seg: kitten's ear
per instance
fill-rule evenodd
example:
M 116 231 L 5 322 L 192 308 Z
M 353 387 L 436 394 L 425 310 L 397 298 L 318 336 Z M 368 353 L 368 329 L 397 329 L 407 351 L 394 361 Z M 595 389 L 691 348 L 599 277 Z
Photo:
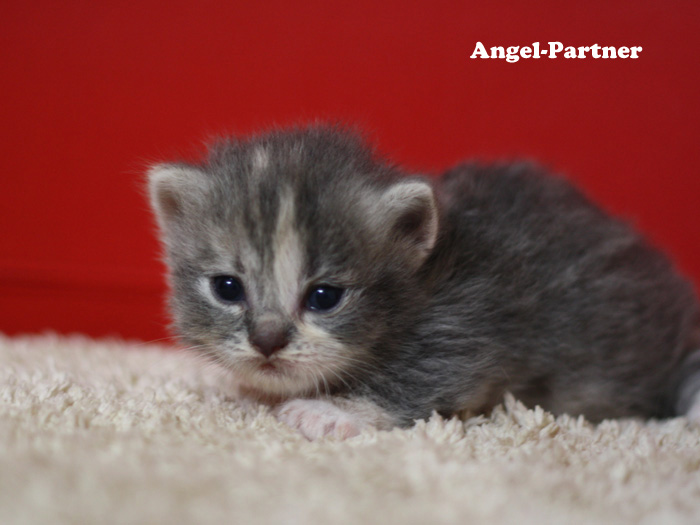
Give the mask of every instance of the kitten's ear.
M 428 182 L 419 180 L 406 180 L 393 185 L 382 195 L 381 200 L 383 229 L 388 227 L 390 238 L 403 244 L 407 244 L 414 253 L 412 261 L 417 266 L 423 263 L 434 247 L 437 239 L 439 222 L 438 211 L 435 197 L 432 188 Z
M 188 166 L 168 164 L 152 166 L 148 172 L 148 185 L 151 203 L 156 215 L 159 224 L 162 229 L 167 230 L 169 226 L 185 215 L 192 207 L 203 201 L 208 185 L 206 175 L 198 169 Z

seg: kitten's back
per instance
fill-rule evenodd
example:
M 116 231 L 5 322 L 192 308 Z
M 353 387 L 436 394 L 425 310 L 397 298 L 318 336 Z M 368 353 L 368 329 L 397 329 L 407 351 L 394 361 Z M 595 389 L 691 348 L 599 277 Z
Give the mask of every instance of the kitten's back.
M 698 323 L 697 301 L 689 283 L 677 274 L 669 260 L 626 224 L 611 218 L 564 180 L 544 173 L 539 167 L 530 164 L 485 166 L 463 164 L 444 175 L 436 191 L 444 207 L 446 227 L 431 260 L 438 270 L 434 308 L 445 318 L 474 336 L 489 340 L 512 390 L 524 400 L 537 402 L 556 412 L 584 413 L 596 419 L 635 414 L 669 415 L 674 399 L 669 387 L 674 370 L 696 342 L 689 340 L 693 325 Z M 446 335 L 441 342 L 459 351 L 460 338 Z

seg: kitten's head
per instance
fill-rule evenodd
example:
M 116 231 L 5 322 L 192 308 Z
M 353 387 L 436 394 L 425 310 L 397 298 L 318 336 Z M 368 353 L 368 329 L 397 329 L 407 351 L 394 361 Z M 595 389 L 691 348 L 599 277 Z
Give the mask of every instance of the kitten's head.
M 439 222 L 431 186 L 423 180 L 400 177 L 394 169 L 378 161 L 359 139 L 336 128 L 309 128 L 268 134 L 246 140 L 232 140 L 213 147 L 207 160 L 200 165 L 170 164 L 154 166 L 149 173 L 149 190 L 166 251 L 172 291 L 171 304 L 175 327 L 182 339 L 229 367 L 244 385 L 265 394 L 286 396 L 339 387 L 358 378 L 390 349 L 392 335 L 406 329 L 410 312 L 420 305 L 422 294 L 416 274 L 435 244 Z

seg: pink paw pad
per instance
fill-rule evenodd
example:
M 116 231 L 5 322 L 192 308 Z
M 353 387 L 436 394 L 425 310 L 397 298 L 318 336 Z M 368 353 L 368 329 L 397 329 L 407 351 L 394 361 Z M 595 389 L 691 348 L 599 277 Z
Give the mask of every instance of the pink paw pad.
M 327 436 L 332 436 L 340 439 L 344 439 L 358 435 L 364 425 L 353 415 L 324 400 L 295 399 L 282 404 L 277 411 L 277 419 L 300 431 L 307 439 L 312 440 Z

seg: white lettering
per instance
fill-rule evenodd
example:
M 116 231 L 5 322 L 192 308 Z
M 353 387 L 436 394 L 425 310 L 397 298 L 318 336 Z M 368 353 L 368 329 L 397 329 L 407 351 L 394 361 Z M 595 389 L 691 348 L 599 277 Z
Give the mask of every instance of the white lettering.
M 533 58 L 538 59 L 540 58 L 540 47 L 539 42 L 534 42 L 533 45 Z
M 520 57 L 519 56 L 518 54 L 519 46 L 510 46 L 512 47 L 508 47 L 507 52 L 506 58 L 507 62 L 513 63 L 518 61 Z
M 561 52 L 564 48 L 563 44 L 560 42 L 549 42 L 549 58 L 551 59 L 555 58 L 557 53 Z
M 612 46 L 607 46 L 609 47 L 604 47 L 602 48 L 603 52 L 603 58 L 617 58 L 616 49 L 616 48 Z M 620 50 L 625 49 L 627 48 L 620 48 Z
M 471 58 L 473 59 L 478 57 L 484 59 L 485 59 L 489 58 L 488 54 L 482 42 L 478 41 L 476 44 L 475 50 L 474 51 L 470 57 Z
M 477 41 L 473 52 L 470 56 L 471 59 L 477 58 L 486 59 L 504 59 L 509 63 L 516 63 L 521 59 L 540 58 L 540 56 L 548 56 L 553 59 L 562 54 L 567 59 L 579 59 L 592 58 L 597 59 L 638 58 L 643 46 L 626 47 L 602 46 L 596 43 L 590 46 L 564 46 L 563 42 L 555 41 L 548 42 L 548 47 L 541 48 L 540 42 L 533 42 L 531 46 L 494 46 L 487 49 L 481 41 Z M 256 167 L 264 166 L 266 159 L 260 152 L 254 159 Z

